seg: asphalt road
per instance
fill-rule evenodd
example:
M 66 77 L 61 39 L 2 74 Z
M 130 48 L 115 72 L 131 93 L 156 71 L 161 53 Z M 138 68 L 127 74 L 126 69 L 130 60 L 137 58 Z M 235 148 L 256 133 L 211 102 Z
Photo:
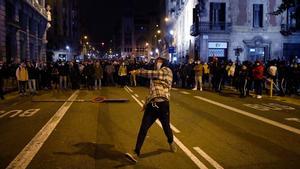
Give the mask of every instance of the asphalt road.
M 131 151 L 134 147 L 142 116 L 141 108 L 149 89 L 140 87 L 132 88 L 104 88 L 99 91 L 59 91 L 42 92 L 33 98 L 29 97 L 10 97 L 6 100 L 0 102 L 0 168 L 59 169 L 105 169 L 116 168 L 133 169 L 137 168 L 146 169 L 192 169 L 196 168 L 255 169 L 300 169 L 300 104 L 290 104 L 266 97 L 260 100 L 252 98 L 246 98 L 240 99 L 237 95 L 230 91 L 220 94 L 204 91 L 204 92 L 179 89 L 174 89 L 171 94 L 171 123 L 178 149 L 178 153 L 171 153 L 163 132 L 158 123 L 153 125 L 149 132 L 144 144 L 141 157 L 138 163 L 134 165 L 125 159 L 124 153 Z M 56 102 L 32 102 L 32 99 L 36 100 L 63 99 L 71 101 L 77 99 L 89 100 L 98 96 L 104 96 L 108 98 L 127 98 L 131 101 L 126 103 Z

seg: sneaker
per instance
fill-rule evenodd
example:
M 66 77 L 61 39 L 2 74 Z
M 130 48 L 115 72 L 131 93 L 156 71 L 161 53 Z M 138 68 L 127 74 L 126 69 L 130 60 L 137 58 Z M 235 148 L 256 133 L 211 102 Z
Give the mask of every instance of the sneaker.
M 198 89 L 196 88 L 191 89 L 194 91 L 195 91 Z
M 177 147 L 175 143 L 174 142 L 169 144 L 170 148 L 170 151 L 174 153 L 177 152 Z
M 263 97 L 261 95 L 257 95 L 257 99 L 261 99 Z
M 126 153 L 125 155 L 127 159 L 134 163 L 137 163 L 139 158 L 137 154 L 134 152 L 132 153 Z

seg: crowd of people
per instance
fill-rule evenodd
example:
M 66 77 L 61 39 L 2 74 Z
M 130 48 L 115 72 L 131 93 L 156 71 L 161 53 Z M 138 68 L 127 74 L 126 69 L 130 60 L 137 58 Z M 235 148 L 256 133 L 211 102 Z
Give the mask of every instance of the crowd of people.
M 36 63 L 29 61 L 23 62 L 19 64 L 6 64 L 0 60 L 0 98 L 4 100 L 4 92 L 10 87 L 14 85 L 18 89 L 21 96 L 32 94 L 36 94 L 39 90 L 45 90 L 58 89 L 56 90 L 78 89 L 99 90 L 104 86 L 123 86 L 127 85 L 134 86 L 145 86 L 149 85 L 149 80 L 142 77 L 138 77 L 129 73 L 133 70 L 140 69 L 153 69 L 155 63 L 151 62 L 147 63 L 142 61 L 128 60 L 90 60 L 77 63 L 72 61 L 67 62 L 63 61 L 59 61 L 51 63 Z M 243 63 L 237 63 L 230 61 L 221 61 L 214 57 L 210 62 L 206 63 L 199 60 L 185 64 L 170 64 L 169 66 L 173 72 L 174 79 L 173 86 L 194 90 L 211 90 L 217 92 L 221 92 L 224 87 L 228 86 L 239 91 L 241 97 L 246 97 L 250 91 L 254 90 L 256 94 L 257 98 L 262 98 L 263 89 L 267 89 L 271 82 L 273 84 L 275 93 L 281 96 L 295 94 L 299 94 L 300 84 L 300 66 L 299 59 L 296 59 L 291 62 L 277 60 L 273 60 L 263 63 L 259 60 L 254 63 L 245 60 Z

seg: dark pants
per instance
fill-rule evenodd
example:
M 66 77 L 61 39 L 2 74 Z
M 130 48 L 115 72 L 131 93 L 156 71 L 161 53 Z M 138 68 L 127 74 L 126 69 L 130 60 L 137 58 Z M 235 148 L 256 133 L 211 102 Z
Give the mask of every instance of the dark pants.
M 136 151 L 137 155 L 140 155 L 140 151 L 143 144 L 148 131 L 148 130 L 156 120 L 157 118 L 159 119 L 161 123 L 165 134 L 168 140 L 168 143 L 172 143 L 173 141 L 173 135 L 172 131 L 170 127 L 170 119 L 169 102 L 167 101 L 163 102 L 158 102 L 156 103 L 157 107 L 150 102 L 150 103 L 146 105 L 146 110 L 145 110 L 142 122 L 137 139 L 136 147 L 135 148 L 135 153 Z
M 238 85 L 239 83 L 238 87 L 239 85 L 239 89 L 240 95 L 241 97 L 245 97 L 247 93 L 247 79 L 240 79 Z
M 19 93 L 21 94 L 25 94 L 26 92 L 26 85 L 27 81 L 19 81 Z
M 255 81 L 254 79 L 255 93 L 258 95 L 262 95 L 262 88 L 263 80 L 256 79 Z

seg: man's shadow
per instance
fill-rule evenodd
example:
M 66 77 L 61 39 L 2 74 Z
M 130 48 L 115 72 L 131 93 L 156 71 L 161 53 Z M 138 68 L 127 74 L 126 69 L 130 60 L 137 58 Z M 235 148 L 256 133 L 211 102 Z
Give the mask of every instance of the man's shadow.
M 59 155 L 71 156 L 76 155 L 86 155 L 96 160 L 101 160 L 106 159 L 119 162 L 121 164 L 114 167 L 115 168 L 119 168 L 134 165 L 134 164 L 125 158 L 125 156 L 124 152 L 123 152 L 116 150 L 114 145 L 106 144 L 99 144 L 87 142 L 82 142 L 84 143 L 79 143 L 72 145 L 78 150 L 71 152 L 54 152 L 54 154 Z M 141 155 L 141 158 L 144 158 L 156 155 L 158 155 L 165 152 L 169 152 L 171 151 L 161 149 L 157 149 L 159 150 Z

